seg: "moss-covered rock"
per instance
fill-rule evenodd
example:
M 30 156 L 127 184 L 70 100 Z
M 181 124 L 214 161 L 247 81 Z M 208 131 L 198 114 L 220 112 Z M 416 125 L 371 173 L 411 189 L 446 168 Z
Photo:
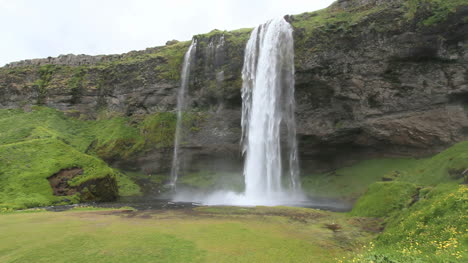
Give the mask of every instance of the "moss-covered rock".
M 0 159 L 2 164 L 0 168 L 0 206 L 18 208 L 50 205 L 55 203 L 97 200 L 114 200 L 119 193 L 115 185 L 115 171 L 100 159 L 85 154 L 57 139 L 33 139 L 25 141 L 0 146 Z M 55 195 L 53 190 L 47 179 L 65 169 L 74 167 L 80 167 L 84 173 L 74 177 L 67 182 L 69 187 L 77 189 L 69 195 L 60 196 Z

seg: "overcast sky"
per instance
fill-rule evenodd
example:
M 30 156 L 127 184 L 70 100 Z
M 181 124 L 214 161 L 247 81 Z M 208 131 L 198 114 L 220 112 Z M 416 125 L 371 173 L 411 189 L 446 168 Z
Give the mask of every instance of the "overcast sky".
M 0 66 L 13 61 L 32 58 L 39 58 L 64 54 L 115 54 L 162 45 L 169 39 L 190 40 L 192 35 L 209 32 L 213 29 L 228 30 L 255 26 L 269 19 L 287 14 L 295 14 L 312 11 L 324 8 L 331 4 L 334 0 L 169 0 L 33 0 L 0 0 Z

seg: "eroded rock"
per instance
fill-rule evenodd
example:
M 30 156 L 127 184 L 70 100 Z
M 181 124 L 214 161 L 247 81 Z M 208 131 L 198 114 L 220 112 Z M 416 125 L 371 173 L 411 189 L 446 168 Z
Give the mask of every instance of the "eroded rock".
M 115 178 L 108 176 L 101 178 L 91 179 L 77 186 L 73 186 L 69 184 L 69 181 L 78 176 L 83 175 L 83 168 L 73 167 L 75 168 L 63 169 L 48 178 L 50 184 L 55 196 L 70 196 L 79 193 L 81 201 L 114 201 L 118 196 L 118 190 Z

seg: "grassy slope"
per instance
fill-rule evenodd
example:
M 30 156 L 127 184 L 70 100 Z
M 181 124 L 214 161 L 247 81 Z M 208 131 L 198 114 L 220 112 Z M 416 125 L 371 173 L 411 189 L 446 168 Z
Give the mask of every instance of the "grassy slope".
M 101 159 L 108 160 L 129 158 L 147 150 L 154 148 L 172 147 L 176 118 L 175 114 L 171 112 L 160 112 L 140 117 L 130 118 L 102 112 L 97 121 L 88 121 L 68 117 L 62 112 L 47 107 L 34 107 L 32 111 L 26 112 L 19 110 L 0 110 L 0 165 L 0 206 L 21 208 L 42 205 L 48 205 L 63 199 L 52 197 L 52 191 L 46 178 L 63 169 L 75 167 L 82 167 L 85 171 L 84 175 L 80 177 L 82 181 L 107 175 L 115 175 L 118 183 L 120 195 L 125 196 L 141 194 L 140 188 L 126 175 L 112 169 L 105 164 Z M 203 113 L 185 113 L 183 118 L 187 133 L 196 132 L 198 123 L 204 121 Z M 29 181 L 31 185 L 24 183 Z
M 84 174 L 76 179 L 72 184 L 79 184 L 89 179 L 100 178 L 117 173 L 110 168 L 100 159 L 83 153 L 92 141 L 92 137 L 85 133 L 85 127 L 79 121 L 65 118 L 62 113 L 46 108 L 39 108 L 29 113 L 25 113 L 18 110 L 0 110 L 0 207 L 7 207 L 20 208 L 45 205 L 60 201 L 64 199 L 54 196 L 47 178 L 62 169 L 76 167 L 84 168 Z M 72 201 L 78 201 L 77 196 L 66 198 Z
M 63 200 L 54 196 L 46 178 L 62 169 L 74 167 L 81 167 L 85 172 L 78 183 L 88 179 L 111 175 L 115 175 L 119 185 L 121 196 L 140 194 L 140 188 L 125 175 L 119 173 L 109 167 L 100 159 L 124 158 L 144 150 L 145 141 L 153 143 L 158 147 L 164 147 L 171 143 L 168 138 L 173 138 L 174 124 L 174 113 L 158 113 L 148 116 L 134 125 L 130 125 L 130 119 L 117 116 L 106 118 L 96 121 L 85 121 L 66 117 L 63 113 L 53 109 L 41 107 L 36 107 L 30 112 L 24 112 L 20 110 L 0 110 L 0 206 L 17 208 L 46 205 Z M 186 118 L 189 124 L 193 126 L 194 120 L 198 120 L 198 115 L 193 114 Z
M 384 233 L 362 253 L 342 261 L 362 262 L 466 262 L 468 246 L 468 237 L 466 233 L 467 186 L 458 184 L 464 180 L 459 174 L 468 168 L 468 142 L 463 142 L 432 158 L 425 160 L 370 160 L 351 167 L 342 168 L 334 174 L 327 174 L 307 176 L 303 178 L 303 186 L 309 194 L 343 198 L 354 198 L 369 190 L 358 202 L 350 215 L 369 216 L 382 216 L 386 218 L 387 226 Z M 353 25 L 371 15 L 375 15 L 382 11 L 381 7 L 376 8 L 370 7 L 344 12 L 338 9 L 326 9 L 293 17 L 292 24 L 305 38 L 296 42 L 297 56 L 302 57 L 323 47 L 314 45 L 313 50 L 308 50 L 306 40 L 310 37 L 319 38 L 333 33 L 338 35 L 352 33 Z M 419 28 L 431 26 L 447 19 L 458 7 L 467 5 L 466 0 L 407 0 L 402 11 L 401 22 L 417 19 L 416 23 Z M 372 24 L 372 30 L 385 31 L 395 25 L 389 24 Z M 370 183 L 381 180 L 384 176 L 388 178 L 399 177 L 393 182 L 378 182 L 368 187 Z M 327 44 L 326 39 L 320 43 Z M 300 58 L 296 63 L 301 63 Z
M 388 182 L 379 182 L 372 184 L 366 194 L 359 199 L 353 211 L 354 215 L 371 216 L 385 216 L 390 214 L 396 209 L 389 209 L 388 206 L 394 205 L 399 208 L 408 207 L 413 196 L 422 195 L 433 190 L 442 185 L 453 185 L 455 188 L 466 181 L 467 175 L 465 174 L 468 167 L 468 141 L 464 141 L 453 146 L 431 158 L 419 161 L 411 168 L 402 171 L 394 177 L 394 181 Z
M 383 177 L 396 172 L 405 171 L 417 164 L 420 161 L 415 159 L 393 158 L 395 159 L 381 159 L 367 160 L 348 167 L 344 167 L 333 172 L 321 174 L 306 175 L 301 178 L 304 191 L 311 196 L 316 196 L 354 200 L 363 194 L 367 189 L 369 185 L 377 181 L 381 181 Z
M 89 179 L 100 178 L 110 175 L 114 175 L 115 172 L 102 161 L 92 156 L 86 155 L 59 140 L 53 139 L 34 139 L 23 142 L 9 144 L 0 146 L 0 159 L 2 163 L 0 167 L 0 207 L 6 207 L 19 208 L 48 205 L 54 202 L 59 202 L 63 198 L 53 196 L 52 190 L 46 177 L 48 177 L 62 169 L 76 167 L 82 167 L 84 171 L 83 175 L 76 178 L 69 184 L 77 185 Z M 66 197 L 71 200 L 78 201 L 76 197 Z
M 306 209 L 257 207 L 259 208 L 228 208 L 216 209 L 199 208 L 193 211 L 171 211 L 124 213 L 108 211 L 74 211 L 55 213 L 46 212 L 38 213 L 12 213 L 0 214 L 0 231 L 2 238 L 0 245 L 0 262 L 187 262 L 335 262 L 335 258 L 360 249 L 361 245 L 371 239 L 375 234 L 363 230 L 364 225 L 373 225 L 373 221 L 362 222 L 349 218 L 345 215 Z M 336 233 L 324 227 L 324 223 L 339 223 L 343 229 Z
M 360 262 L 368 262 L 372 260 L 376 262 L 465 262 L 467 256 L 468 240 L 468 235 L 466 231 L 466 211 L 468 211 L 468 187 L 463 183 L 468 175 L 462 173 L 468 169 L 468 141 L 464 141 L 429 159 L 421 161 L 413 168 L 403 173 L 392 182 L 376 183 L 370 186 L 366 194 L 360 198 L 350 215 L 386 217 L 387 226 L 383 234 L 379 236 L 369 249 L 364 253 L 356 255 L 354 259 Z

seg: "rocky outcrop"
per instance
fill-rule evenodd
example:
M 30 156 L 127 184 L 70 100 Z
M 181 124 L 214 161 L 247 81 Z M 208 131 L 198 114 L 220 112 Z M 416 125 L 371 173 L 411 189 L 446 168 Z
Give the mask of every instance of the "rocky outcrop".
M 80 55 L 69 54 L 65 55 L 61 55 L 57 57 L 52 57 L 37 59 L 32 59 L 9 63 L 4 67 L 11 68 L 20 67 L 35 66 L 50 65 L 48 64 L 59 65 L 77 66 L 86 65 L 91 65 L 96 64 L 100 62 L 108 60 L 109 62 L 112 58 L 112 56 L 93 56 L 81 54 Z
M 68 169 L 63 169 L 48 178 L 50 184 L 55 196 L 71 196 L 77 194 L 80 196 L 80 200 L 84 202 L 89 201 L 115 201 L 118 196 L 118 190 L 115 178 L 111 176 L 107 176 L 102 178 L 90 179 L 79 185 L 75 186 L 68 184 L 72 179 L 83 174 L 83 169 L 79 168 L 72 168 Z
M 465 18 L 468 14 L 468 5 L 449 6 L 452 1 L 443 2 L 437 9 L 427 3 L 412 9 L 410 3 L 416 0 L 339 0 L 326 10 L 286 17 L 295 29 L 297 118 L 299 144 L 303 169 L 329 169 L 365 158 L 404 155 L 421 156 L 434 153 L 459 141 L 466 140 L 468 133 L 468 25 Z M 132 116 L 175 109 L 180 67 L 188 42 L 171 42 L 166 46 L 120 55 L 91 57 L 87 56 L 65 56 L 54 59 L 37 60 L 14 63 L 0 70 L 0 108 L 19 108 L 41 103 L 65 111 L 77 111 L 91 119 L 102 109 Z M 229 32 L 215 30 L 207 34 L 197 35 L 198 45 L 190 81 L 191 109 L 204 112 L 205 119 L 198 128 L 191 131 L 184 145 L 187 167 L 201 166 L 205 167 L 220 166 L 232 168 L 240 163 L 239 149 L 241 105 L 240 90 L 244 47 L 251 31 L 247 29 Z M 122 165 L 143 167 L 153 172 L 165 170 L 170 162 L 167 149 L 155 149 L 132 159 L 116 161 Z
M 415 13 L 413 20 L 405 18 L 408 14 L 401 1 L 391 1 L 387 8 L 379 10 L 382 6 L 379 1 L 338 1 L 334 6 L 362 8 L 371 12 L 358 23 L 338 23 L 314 30 L 315 36 L 299 46 L 304 51 L 297 64 L 296 81 L 296 95 L 298 103 L 298 131 L 302 139 L 303 155 L 305 159 L 318 160 L 315 167 L 328 161 L 333 165 L 349 160 L 387 155 L 420 155 L 430 154 L 467 138 L 468 132 L 467 104 L 468 100 L 468 63 L 467 42 L 468 25 L 463 19 L 468 13 L 468 6 L 460 7 L 444 21 L 428 26 L 421 23 L 432 13 Z M 300 39 L 307 35 L 306 30 L 299 28 L 296 32 L 296 38 Z M 301 23 L 301 17 L 292 17 L 292 25 Z M 326 46 L 323 38 L 327 38 Z

